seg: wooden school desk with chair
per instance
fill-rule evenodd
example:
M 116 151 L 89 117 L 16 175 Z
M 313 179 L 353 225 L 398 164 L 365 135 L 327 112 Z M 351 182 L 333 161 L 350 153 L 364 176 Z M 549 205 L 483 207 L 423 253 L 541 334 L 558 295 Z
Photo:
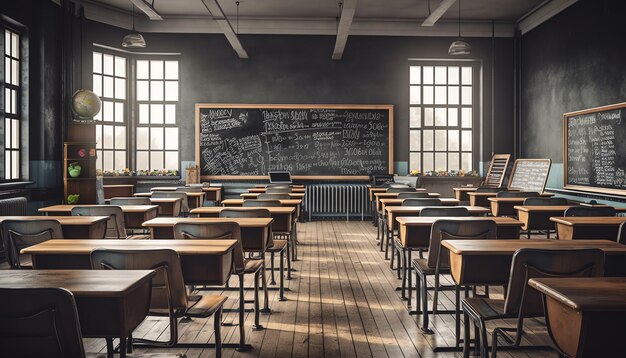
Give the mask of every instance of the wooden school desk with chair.
M 126 228 L 131 229 L 138 229 L 142 228 L 142 223 L 156 217 L 158 213 L 159 205 L 124 205 L 120 207 L 124 213 Z M 54 205 L 38 209 L 40 210 L 37 210 L 47 216 L 50 215 L 71 215 L 71 209 L 77 205 Z
M 517 215 L 517 210 L 513 208 L 516 206 L 523 205 L 527 197 L 497 197 L 488 197 L 487 200 L 493 216 L 513 216 Z M 543 193 L 539 196 L 548 198 L 553 196 L 553 194 L 547 193 Z
M 188 203 L 190 208 L 202 207 L 203 205 L 205 192 L 185 192 L 187 196 Z M 140 193 L 136 193 L 132 196 L 139 197 L 152 197 L 153 192 L 144 192 Z M 174 192 L 175 190 L 168 189 L 170 190 L 158 190 L 159 191 L 170 191 Z M 151 188 L 154 189 L 156 188 Z
M 613 241 L 617 241 L 618 233 L 620 225 L 626 221 L 626 216 L 616 216 L 612 217 L 553 217 L 549 219 L 556 224 L 557 235 L 560 240 L 598 239 L 604 239 Z
M 53 219 L 59 221 L 62 227 L 64 238 L 80 238 L 99 239 L 104 237 L 106 230 L 107 221 L 110 220 L 108 216 L 36 216 L 0 216 L 0 224 L 3 220 L 10 219 L 26 219 L 30 220 Z
M 104 199 L 109 199 L 115 197 L 128 197 L 133 196 L 134 192 L 134 184 L 115 184 L 113 185 L 103 185 Z

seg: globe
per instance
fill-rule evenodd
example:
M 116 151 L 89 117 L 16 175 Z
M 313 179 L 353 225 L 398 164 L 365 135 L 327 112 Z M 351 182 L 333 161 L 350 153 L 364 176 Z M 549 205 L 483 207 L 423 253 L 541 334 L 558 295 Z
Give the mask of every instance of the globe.
M 72 108 L 75 114 L 78 118 L 83 120 L 87 120 L 91 119 L 99 113 L 101 109 L 101 101 L 99 97 L 93 92 L 89 90 L 77 90 L 72 97 Z

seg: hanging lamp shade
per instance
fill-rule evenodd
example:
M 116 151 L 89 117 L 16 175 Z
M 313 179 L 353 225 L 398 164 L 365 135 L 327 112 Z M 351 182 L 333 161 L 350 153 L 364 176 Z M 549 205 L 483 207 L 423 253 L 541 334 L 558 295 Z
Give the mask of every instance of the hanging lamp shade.
M 123 39 L 122 43 L 122 47 L 129 48 L 145 48 L 146 46 L 146 42 L 144 38 L 141 34 L 137 33 L 133 33 L 126 35 Z
M 453 56 L 460 55 L 467 55 L 471 54 L 471 45 L 466 42 L 461 38 L 459 38 L 453 42 L 452 43 L 449 48 L 448 53 L 448 54 Z

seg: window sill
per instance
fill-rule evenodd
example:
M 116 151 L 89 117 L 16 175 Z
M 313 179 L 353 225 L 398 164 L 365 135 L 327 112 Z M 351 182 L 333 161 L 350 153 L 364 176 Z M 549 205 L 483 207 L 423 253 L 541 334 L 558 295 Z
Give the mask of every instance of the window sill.
M 12 181 L 10 182 L 1 182 L 0 185 L 0 190 L 6 190 L 17 189 L 22 188 L 29 185 L 35 184 L 35 182 L 31 181 Z

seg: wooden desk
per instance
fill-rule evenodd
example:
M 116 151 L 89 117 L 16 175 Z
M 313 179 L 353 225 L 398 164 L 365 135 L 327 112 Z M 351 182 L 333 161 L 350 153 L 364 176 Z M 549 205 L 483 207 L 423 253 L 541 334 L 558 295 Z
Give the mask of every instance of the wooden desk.
M 204 197 L 205 193 L 203 192 L 184 192 L 187 196 L 188 203 L 190 210 L 191 208 L 202 207 L 203 205 Z M 152 192 L 145 192 L 141 193 L 135 193 L 134 196 L 137 197 L 152 197 Z M 174 191 L 172 190 L 165 190 L 168 191 Z M 151 188 L 154 189 L 156 188 Z M 161 191 L 163 190 L 158 190 Z
M 149 228 L 153 239 L 157 240 L 162 239 L 174 239 L 174 234 L 173 229 L 175 224 L 180 223 L 199 223 L 232 222 L 238 223 L 241 229 L 242 243 L 244 251 L 255 252 L 263 252 L 266 250 L 270 227 L 273 221 L 273 218 L 218 218 L 214 217 L 210 218 L 186 218 L 160 217 L 144 222 L 143 227 Z
M 157 217 L 159 205 L 125 205 L 120 207 L 124 213 L 125 219 L 125 224 L 126 228 L 134 229 L 141 228 L 143 222 Z M 71 215 L 71 210 L 75 205 L 55 205 L 41 208 L 37 210 L 45 215 Z
M 267 209 L 270 213 L 272 219 L 274 219 L 271 225 L 272 231 L 277 232 L 291 232 L 296 208 L 289 206 L 284 206 L 282 207 L 265 207 L 262 209 Z M 242 211 L 258 209 L 260 207 L 204 207 L 191 210 L 191 214 L 196 214 L 202 217 L 219 217 L 221 211 L 225 209 Z
M 230 276 L 232 263 L 232 252 L 237 240 L 73 240 L 64 239 L 60 240 L 51 240 L 23 249 L 21 253 L 31 255 L 34 267 L 38 269 L 91 269 L 90 256 L 91 251 L 98 248 L 129 250 L 141 250 L 170 249 L 174 250 L 180 255 L 185 283 L 189 285 L 224 285 Z
M 154 187 L 150 188 L 150 191 L 176 191 L 177 186 L 163 186 L 159 187 Z
M 389 231 L 393 230 L 397 226 L 396 221 L 396 217 L 415 216 L 419 216 L 421 210 L 427 206 L 389 206 L 385 208 L 388 228 Z M 483 207 L 465 206 L 458 206 L 460 207 L 464 207 L 468 209 L 470 215 L 483 215 L 488 214 L 489 210 Z
M 546 320 L 551 337 L 558 348 L 570 357 L 618 357 L 624 355 L 623 338 L 624 329 L 623 323 L 626 318 L 626 278 L 597 278 L 534 278 L 529 280 L 529 285 L 543 294 Z
M 221 186 L 219 187 L 202 187 L 202 189 L 205 194 L 205 200 L 210 201 L 215 201 L 219 206 L 222 199 L 222 188 Z
M 151 204 L 158 205 L 158 216 L 174 216 L 174 213 L 179 214 L 181 210 L 182 200 L 181 198 L 150 198 Z
M 90 338 L 119 338 L 123 340 L 131 335 L 147 315 L 150 304 L 151 279 L 156 273 L 151 270 L 126 270 L 122 271 L 110 270 L 5 270 L 0 277 L 0 288 L 64 288 L 72 292 L 75 300 L 83 337 Z M 126 353 L 122 347 L 120 354 L 123 358 Z
M 280 201 L 282 206 L 291 206 L 296 208 L 296 218 L 299 217 L 299 213 L 301 212 L 301 207 L 302 199 L 282 199 L 278 201 Z M 244 199 L 226 199 L 222 201 L 222 205 L 226 207 L 242 207 Z
M 488 220 L 495 221 L 497 226 L 497 239 L 518 239 L 520 234 L 520 228 L 523 222 L 507 217 L 428 217 L 416 216 L 414 217 L 397 217 L 396 220 L 399 224 L 399 236 L 404 247 L 428 247 L 430 241 L 431 229 L 434 222 L 438 220 L 481 221 Z
M 261 188 L 258 187 L 254 188 L 249 188 L 248 191 L 250 193 L 265 193 L 267 189 L 265 187 Z M 291 190 L 292 193 L 305 193 L 306 191 L 307 190 L 303 187 L 299 188 L 300 187 L 292 187 Z
M 622 245 L 612 241 L 604 240 L 578 240 L 572 241 L 537 239 L 519 239 L 517 240 L 443 240 L 442 245 L 450 250 L 450 260 L 452 276 L 457 284 L 461 285 L 478 283 L 487 284 L 504 285 L 508 283 L 512 258 L 516 250 L 523 248 L 556 249 L 589 248 L 600 248 L 606 253 L 605 272 L 606 276 L 618 276 L 626 273 L 626 245 Z
M 597 239 L 605 239 L 613 241 L 617 240 L 619 226 L 626 221 L 626 217 L 622 216 L 617 216 L 613 217 L 552 217 L 550 220 L 556 224 L 557 233 L 559 240 Z
M 469 201 L 470 205 L 475 206 L 480 206 L 489 207 L 490 205 L 488 198 L 496 197 L 497 193 L 489 192 L 468 192 L 467 195 L 469 197 Z
M 98 239 L 104 237 L 108 218 L 108 216 L 49 216 L 45 217 L 41 216 L 0 216 L 0 222 L 7 219 L 27 219 L 32 220 L 53 219 L 59 221 L 62 227 L 64 238 L 83 238 Z
M 104 199 L 109 199 L 115 197 L 129 197 L 133 196 L 134 190 L 134 185 L 130 184 L 117 184 L 113 185 L 103 185 Z
M 479 188 L 475 187 L 456 187 L 458 188 L 453 188 L 453 190 L 455 194 L 455 198 L 460 201 L 468 201 L 471 199 L 470 198 L 468 194 L 474 192 Z
M 552 217 L 563 216 L 564 212 L 569 208 L 573 206 L 569 205 L 563 206 L 529 206 L 517 205 L 513 207 L 518 213 L 517 218 L 524 223 L 523 230 L 553 230 L 555 225 L 550 219 Z
M 261 193 L 241 193 L 240 196 L 243 199 L 257 199 L 258 197 Z M 303 199 L 305 195 L 305 193 L 288 193 L 289 197 L 292 199 Z
M 513 216 L 517 215 L 517 210 L 513 208 L 516 206 L 522 205 L 527 197 L 490 197 L 486 199 L 490 202 L 491 212 L 493 216 Z M 542 194 L 541 197 L 549 197 L 554 194 Z
M 306 185 L 302 184 L 280 184 L 283 185 L 288 186 L 292 188 L 304 189 Z M 256 183 L 255 188 L 266 188 L 270 185 L 273 185 L 271 184 L 257 184 Z
M 386 207 L 395 206 L 401 206 L 406 199 L 386 198 L 384 199 L 380 199 L 379 201 L 381 205 L 381 211 L 384 212 Z M 458 206 L 460 203 L 457 199 L 451 198 L 440 198 L 441 201 L 443 206 Z
M 396 198 L 400 194 L 398 193 L 391 193 L 383 192 L 381 193 L 376 193 L 374 194 L 376 207 L 375 205 L 376 212 L 377 211 L 382 211 L 382 209 L 381 200 L 386 199 L 392 199 Z M 437 193 L 428 193 L 430 198 L 439 198 L 441 194 Z

